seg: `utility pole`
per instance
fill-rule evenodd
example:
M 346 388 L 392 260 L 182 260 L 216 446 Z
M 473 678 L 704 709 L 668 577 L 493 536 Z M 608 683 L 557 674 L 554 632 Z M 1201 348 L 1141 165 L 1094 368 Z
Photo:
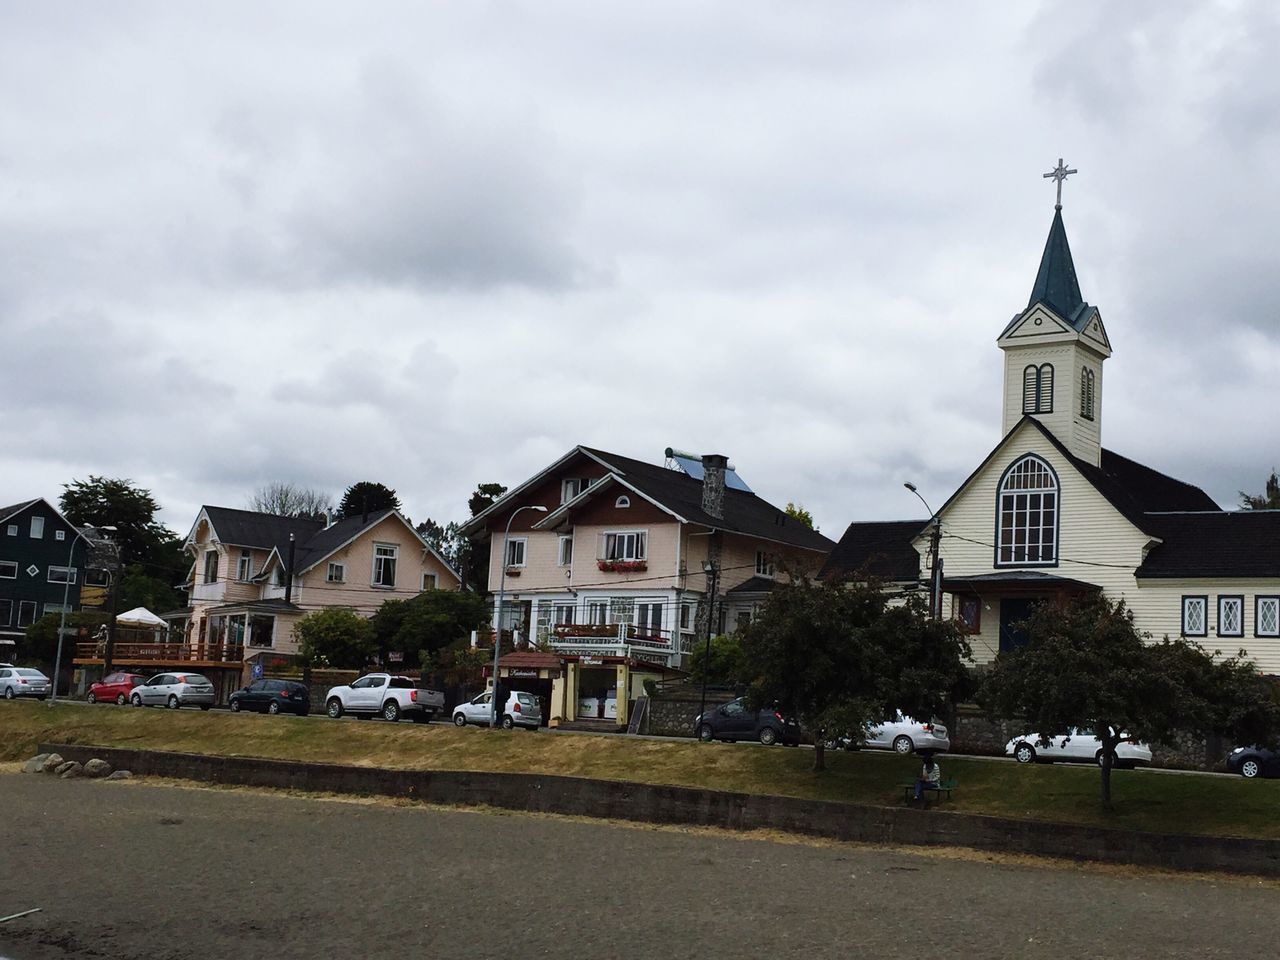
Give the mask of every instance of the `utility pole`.
M 709 669 L 710 645 L 711 639 L 716 597 L 718 590 L 719 564 L 714 559 L 704 563 L 704 571 L 708 578 L 708 603 L 704 652 L 703 675 L 699 721 L 701 725 L 705 714 Z M 694 733 L 700 737 L 700 729 Z
M 519 513 L 525 510 L 547 513 L 547 506 L 529 504 L 517 508 L 509 517 L 504 534 L 503 546 L 501 556 L 500 588 L 495 601 L 494 626 L 494 646 L 490 719 L 490 730 L 497 729 L 500 720 L 498 698 L 499 662 L 501 642 L 501 620 L 505 589 L 505 575 L 510 531 L 512 522 Z
M 941 534 L 941 519 L 911 482 L 904 482 L 904 487 L 914 494 L 929 511 L 932 524 L 930 553 L 932 557 L 932 564 L 930 590 L 930 618 L 936 620 L 942 619 L 943 561 L 940 554 Z
M 118 614 L 119 598 L 122 576 L 122 549 L 119 543 L 114 541 L 107 541 L 113 543 L 114 549 L 114 562 L 110 589 L 111 599 L 109 618 L 107 626 L 107 641 L 104 651 L 103 674 L 104 679 L 111 671 L 116 633 L 116 618 Z

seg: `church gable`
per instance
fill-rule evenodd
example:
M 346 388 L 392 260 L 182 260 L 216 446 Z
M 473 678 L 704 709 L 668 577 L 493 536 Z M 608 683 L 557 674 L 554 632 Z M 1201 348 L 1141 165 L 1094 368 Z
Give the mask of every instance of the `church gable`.
M 1075 341 L 1077 333 L 1073 327 L 1051 310 L 1041 304 L 1036 304 L 1012 320 L 998 339 L 998 344 L 1002 346 L 1036 340 L 1043 341 L 1049 338 L 1056 338 Z

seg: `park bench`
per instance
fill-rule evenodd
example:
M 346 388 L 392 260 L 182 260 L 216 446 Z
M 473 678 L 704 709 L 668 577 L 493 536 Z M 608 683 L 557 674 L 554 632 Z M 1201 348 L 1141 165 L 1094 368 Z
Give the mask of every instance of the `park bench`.
M 958 786 L 958 782 L 954 777 L 940 781 L 937 785 L 925 785 L 923 792 L 924 805 L 928 805 L 930 792 L 935 800 L 940 799 L 945 792 L 947 800 L 951 799 L 952 793 Z M 904 790 L 904 799 L 909 801 L 914 797 L 916 784 L 914 780 L 903 784 Z

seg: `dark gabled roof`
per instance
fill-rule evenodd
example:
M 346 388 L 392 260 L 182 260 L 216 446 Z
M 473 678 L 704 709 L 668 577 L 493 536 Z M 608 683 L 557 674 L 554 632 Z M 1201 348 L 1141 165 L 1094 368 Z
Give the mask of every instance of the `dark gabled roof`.
M 318 531 L 312 536 L 296 545 L 295 569 L 301 572 L 328 556 L 344 544 L 360 535 L 397 511 L 388 509 L 374 513 L 369 513 L 366 520 L 359 516 L 346 518 Z M 288 562 L 287 546 L 281 552 L 281 558 Z
M 728 595 L 772 592 L 777 584 L 775 578 L 760 576 L 753 577 L 726 591 Z
M 850 524 L 844 535 L 831 553 L 819 575 L 820 579 L 843 579 L 865 573 L 891 581 L 917 581 L 920 575 L 920 555 L 911 543 L 930 523 L 929 518 L 919 520 L 855 522 Z
M 38 501 L 32 499 L 9 506 L 5 507 L 0 507 L 0 522 L 6 520 L 13 515 L 20 512 Z
M 1137 578 L 1280 578 L 1280 510 L 1245 511 L 1225 511 L 1149 514 L 1147 518 L 1152 533 L 1164 541 L 1152 548 L 1146 559 L 1136 572 Z
M 629 484 L 649 498 L 689 522 L 822 552 L 830 551 L 835 545 L 830 539 L 797 521 L 751 492 L 728 488 L 724 492 L 723 519 L 716 519 L 702 510 L 702 482 L 680 471 L 582 446 L 584 452 L 606 463 Z
M 245 510 L 204 505 L 202 508 L 223 544 L 266 549 L 278 548 L 284 554 L 291 534 L 300 543 L 309 539 L 325 527 L 322 521 L 287 517 Z
M 304 612 L 302 608 L 291 602 L 286 601 L 282 598 L 271 598 L 269 599 L 253 599 L 223 604 L 209 608 L 208 613 L 222 613 L 248 609 L 272 612 Z
M 1055 213 L 1033 289 L 1028 302 L 1028 308 L 1038 303 L 1043 303 L 1065 319 L 1074 320 L 1076 312 L 1084 304 L 1059 207 L 1055 209 Z

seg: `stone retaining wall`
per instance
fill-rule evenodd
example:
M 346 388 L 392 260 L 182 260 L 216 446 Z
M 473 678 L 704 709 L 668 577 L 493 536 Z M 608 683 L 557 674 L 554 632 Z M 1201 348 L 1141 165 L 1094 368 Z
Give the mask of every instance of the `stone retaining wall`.
M 659 691 L 651 697 L 645 727 L 643 733 L 655 735 L 694 737 L 692 722 L 702 706 L 701 691 L 682 686 L 676 690 L 667 692 Z M 723 691 L 708 691 L 706 703 L 709 710 L 735 698 L 732 693 Z

